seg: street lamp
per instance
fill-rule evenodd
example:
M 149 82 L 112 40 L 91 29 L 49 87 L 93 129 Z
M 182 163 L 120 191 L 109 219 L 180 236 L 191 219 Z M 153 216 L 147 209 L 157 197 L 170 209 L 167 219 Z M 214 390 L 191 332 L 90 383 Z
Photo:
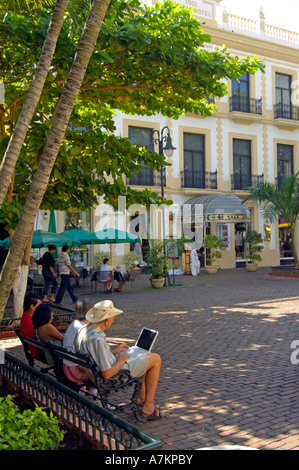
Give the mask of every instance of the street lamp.
M 158 144 L 159 153 L 158 151 L 158 155 L 162 156 L 164 151 L 167 157 L 171 157 L 176 147 L 173 147 L 169 129 L 167 125 L 161 130 L 161 136 L 159 130 L 152 131 L 151 139 L 149 149 L 150 153 L 155 151 L 155 144 L 159 143 Z M 161 167 L 160 171 L 161 175 L 161 196 L 164 197 L 164 167 Z M 168 132 L 165 135 L 164 132 Z M 157 137 L 154 135 L 157 134 Z
M 161 157 L 163 154 L 165 152 L 166 157 L 171 157 L 176 147 L 173 147 L 169 129 L 168 126 L 164 126 L 162 129 L 160 134 L 159 130 L 153 130 L 151 135 L 151 139 L 149 149 L 150 153 L 155 151 L 155 144 L 158 144 L 159 151 L 158 153 Z M 161 166 L 160 170 L 161 178 L 161 197 L 164 198 L 164 167 Z M 162 210 L 162 240 L 164 240 L 165 234 L 165 218 L 164 207 Z M 169 278 L 168 273 L 166 269 L 166 264 L 164 267 L 165 281 L 164 286 L 166 286 L 166 277 L 168 280 L 168 286 L 169 284 Z M 165 256 L 165 244 L 163 248 Z

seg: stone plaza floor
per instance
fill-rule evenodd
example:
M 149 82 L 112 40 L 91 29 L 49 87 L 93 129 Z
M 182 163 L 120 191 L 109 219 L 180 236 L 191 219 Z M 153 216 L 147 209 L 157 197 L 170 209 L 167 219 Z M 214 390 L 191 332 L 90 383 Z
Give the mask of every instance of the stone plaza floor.
M 268 450 L 299 450 L 299 365 L 293 364 L 299 356 L 291 346 L 292 342 L 299 339 L 299 279 L 268 275 L 269 269 L 260 267 L 256 273 L 249 273 L 243 267 L 231 270 L 221 270 L 215 275 L 208 275 L 204 271 L 198 276 L 175 276 L 176 286 L 157 289 L 150 288 L 149 275 L 142 275 L 142 288 L 127 289 L 123 292 L 110 295 L 92 293 L 89 286 L 76 287 L 78 297 L 90 297 L 93 302 L 106 298 L 111 298 L 116 306 L 125 312 L 116 318 L 107 335 L 108 339 L 124 341 L 133 344 L 143 326 L 159 330 L 159 334 L 153 350 L 162 356 L 162 366 L 156 401 L 165 413 L 165 419 L 138 424 L 141 429 L 164 442 L 163 450 L 190 450 L 214 446 L 235 445 Z M 22 349 L 15 340 L 2 340 L 0 346 L 8 349 L 10 354 L 22 355 Z M 63 301 L 65 306 L 74 308 L 67 293 Z

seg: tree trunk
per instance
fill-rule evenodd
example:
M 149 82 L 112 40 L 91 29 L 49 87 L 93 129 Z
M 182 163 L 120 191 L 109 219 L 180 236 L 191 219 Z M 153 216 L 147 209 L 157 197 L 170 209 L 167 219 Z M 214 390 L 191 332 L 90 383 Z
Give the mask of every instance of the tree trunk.
M 7 257 L 1 274 L 0 287 L 0 319 L 2 318 L 9 294 L 17 272 L 19 264 L 28 240 L 30 232 L 33 228 L 35 218 L 48 184 L 52 168 L 54 164 L 62 141 L 77 97 L 91 56 L 95 46 L 110 0 L 94 0 L 92 7 L 82 33 L 68 78 L 63 91 L 61 97 L 42 155 L 27 198 Z
M 32 118 L 39 100 L 52 60 L 61 28 L 68 0 L 57 0 L 57 1 L 42 49 L 41 55 L 37 65 L 36 71 L 27 94 L 19 117 L 14 131 L 12 135 L 1 164 L 0 171 L 0 179 L 1 183 L 0 190 L 0 205 L 3 203 L 9 184 L 14 173 L 15 165 L 25 138 Z
M 17 317 L 21 317 L 23 313 L 23 309 L 24 299 L 26 291 L 28 278 L 29 266 L 24 264 L 20 264 L 18 269 L 16 277 L 13 284 L 13 315 L 11 316 Z

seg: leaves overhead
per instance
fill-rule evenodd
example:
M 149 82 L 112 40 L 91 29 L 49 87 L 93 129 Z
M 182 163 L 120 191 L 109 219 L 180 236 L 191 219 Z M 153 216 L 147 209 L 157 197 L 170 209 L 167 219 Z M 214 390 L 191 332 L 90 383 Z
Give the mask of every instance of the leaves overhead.
M 187 112 L 198 113 L 207 116 L 213 113 L 214 105 L 208 102 L 208 96 L 223 97 L 227 92 L 225 78 L 239 78 L 246 71 L 252 73 L 264 68 L 257 57 L 241 59 L 230 55 L 226 48 L 213 49 L 208 43 L 211 39 L 201 28 L 200 22 L 192 17 L 192 11 L 172 2 L 157 3 L 154 8 L 141 7 L 137 0 L 113 0 L 106 16 L 76 104 L 72 113 L 71 122 L 60 150 L 42 206 L 43 208 L 65 210 L 71 207 L 88 208 L 96 206 L 99 195 L 105 194 L 107 202 L 114 203 L 118 195 L 127 195 L 128 203 L 138 202 L 147 204 L 151 201 L 160 202 L 161 198 L 149 189 L 140 191 L 126 186 L 126 179 L 141 169 L 142 162 L 156 170 L 167 164 L 165 158 L 148 152 L 131 144 L 128 139 L 115 135 L 114 115 L 116 110 L 121 113 L 153 116 L 159 113 L 168 117 L 177 118 Z M 5 105 L 0 111 L 1 134 L 0 141 L 0 153 L 3 154 L 31 81 L 51 16 L 52 8 L 41 2 L 36 2 L 36 7 L 21 13 L 9 10 L 9 2 L 2 0 L 0 6 L 1 21 L 0 32 L 0 80 L 5 84 Z M 52 65 L 49 71 L 41 98 L 17 164 L 13 193 L 18 196 L 19 203 L 25 199 L 40 157 L 75 51 L 83 20 L 88 13 L 87 9 L 78 10 L 79 2 L 73 0 L 69 9 L 77 13 L 76 19 L 68 13 L 60 35 Z

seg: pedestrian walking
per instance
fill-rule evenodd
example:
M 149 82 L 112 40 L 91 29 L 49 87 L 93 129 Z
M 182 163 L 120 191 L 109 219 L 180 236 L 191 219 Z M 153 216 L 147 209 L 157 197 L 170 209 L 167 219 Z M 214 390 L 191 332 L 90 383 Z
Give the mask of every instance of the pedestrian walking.
M 50 244 L 48 246 L 48 251 L 43 256 L 41 260 L 42 266 L 42 273 L 44 278 L 43 301 L 46 302 L 55 302 L 55 296 L 58 287 L 57 276 L 55 272 L 55 261 L 53 255 L 56 249 L 56 245 Z M 48 301 L 48 292 L 51 285 L 51 293 Z
M 59 274 L 61 278 L 60 288 L 59 289 L 55 301 L 55 305 L 61 305 L 62 300 L 64 295 L 67 290 L 74 304 L 79 298 L 75 294 L 73 288 L 71 284 L 71 271 L 75 276 L 80 277 L 80 275 L 71 265 L 69 254 L 70 249 L 69 245 L 65 245 L 62 247 L 62 251 L 57 260 L 57 266 Z

